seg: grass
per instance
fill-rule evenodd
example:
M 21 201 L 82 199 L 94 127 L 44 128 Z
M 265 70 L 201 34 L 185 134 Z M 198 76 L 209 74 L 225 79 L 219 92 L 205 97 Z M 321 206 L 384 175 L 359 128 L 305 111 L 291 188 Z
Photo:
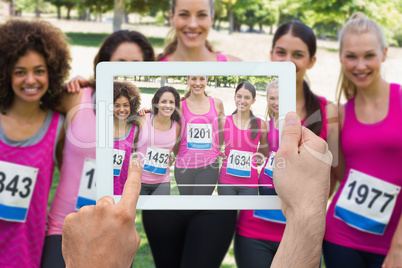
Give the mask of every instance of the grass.
M 102 43 L 110 34 L 108 33 L 93 33 L 71 32 L 66 32 L 65 34 L 67 35 L 70 45 L 75 46 L 94 47 L 99 48 Z M 163 48 L 164 46 L 164 38 L 156 37 L 147 37 L 147 38 L 150 42 L 154 48 Z

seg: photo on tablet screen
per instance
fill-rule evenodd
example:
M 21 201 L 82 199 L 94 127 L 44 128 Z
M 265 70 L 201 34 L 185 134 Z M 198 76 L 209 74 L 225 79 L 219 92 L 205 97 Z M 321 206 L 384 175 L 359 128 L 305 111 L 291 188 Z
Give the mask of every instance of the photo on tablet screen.
M 287 63 L 193 63 L 101 63 L 97 69 L 97 160 L 97 189 L 97 198 L 107 195 L 112 196 L 119 201 L 127 176 L 129 160 L 133 157 L 139 158 L 143 169 L 141 181 L 141 191 L 138 209 L 280 209 L 280 203 L 274 189 L 272 178 L 275 153 L 278 147 L 283 115 L 295 108 L 295 78 L 294 65 Z

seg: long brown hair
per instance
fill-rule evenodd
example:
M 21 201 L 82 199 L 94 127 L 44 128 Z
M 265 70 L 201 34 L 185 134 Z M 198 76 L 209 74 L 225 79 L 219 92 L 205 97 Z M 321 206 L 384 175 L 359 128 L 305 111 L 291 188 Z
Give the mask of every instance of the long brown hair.
M 250 120 L 251 130 L 250 128 L 252 135 L 251 133 L 251 138 L 254 140 L 257 136 L 260 131 L 260 130 L 257 117 L 252 113 L 251 108 L 250 110 Z M 256 97 L 256 91 L 255 86 L 250 83 L 246 81 L 245 81 L 241 83 L 236 87 L 235 94 L 242 88 L 243 88 L 249 91 L 252 95 L 253 99 L 257 98 Z M 237 108 L 232 114 L 232 115 L 237 113 Z
M 315 56 L 317 45 L 316 37 L 312 29 L 306 25 L 298 21 L 292 21 L 281 25 L 275 33 L 273 40 L 272 47 L 272 51 L 274 48 L 277 40 L 284 35 L 289 33 L 293 36 L 298 38 L 304 42 L 308 48 L 310 60 Z M 311 117 L 315 117 L 314 115 L 318 110 L 322 119 L 323 115 L 320 106 L 320 101 L 318 97 L 312 92 L 307 82 L 304 79 L 303 84 L 303 94 L 305 99 L 305 103 L 307 118 Z M 321 131 L 323 127 L 323 119 L 319 120 L 306 120 L 305 124 L 309 121 L 314 121 L 306 126 L 317 135 L 320 135 Z

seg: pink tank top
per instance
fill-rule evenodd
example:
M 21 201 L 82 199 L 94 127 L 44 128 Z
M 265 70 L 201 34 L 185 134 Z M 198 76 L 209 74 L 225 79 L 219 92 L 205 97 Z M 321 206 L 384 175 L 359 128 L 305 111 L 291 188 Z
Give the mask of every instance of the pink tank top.
M 191 113 L 187 105 L 186 98 L 182 102 L 182 107 L 183 111 L 182 115 L 181 142 L 176 161 L 176 167 L 181 168 L 197 168 L 206 166 L 211 164 L 218 158 L 219 150 L 219 126 L 218 117 L 213 98 L 209 96 L 210 104 L 210 108 L 207 114 L 199 115 Z
M 114 140 L 114 149 L 122 150 L 125 151 L 123 163 L 121 169 L 119 176 L 114 176 L 114 194 L 117 195 L 121 195 L 124 187 L 124 185 L 127 179 L 128 169 L 129 164 L 131 155 L 133 152 L 133 145 L 135 134 L 137 127 L 136 125 L 132 125 L 131 129 L 128 135 L 125 139 L 122 139 Z
M 84 90 L 79 108 L 73 120 L 66 131 L 66 138 L 63 153 L 63 163 L 60 174 L 60 179 L 48 216 L 47 235 L 61 235 L 63 223 L 65 218 L 68 214 L 76 211 L 76 206 L 79 188 L 84 165 L 85 159 L 96 159 L 96 118 L 93 105 L 91 99 L 91 95 L 93 91 L 89 86 Z
M 280 242 L 285 228 L 285 224 L 269 220 L 263 219 L 255 214 L 255 211 L 251 210 L 241 210 L 239 214 L 237 225 L 237 233 L 242 236 L 254 239 L 258 239 L 277 242 Z M 320 106 L 323 118 L 323 126 L 321 132 L 319 136 L 326 140 L 328 131 L 326 108 L 327 103 L 326 99 L 322 97 L 318 97 L 320 100 Z M 268 142 L 270 146 L 270 150 L 276 152 L 279 146 L 275 146 L 275 141 L 279 141 L 279 131 L 274 128 L 273 123 L 270 122 L 270 130 L 273 129 L 276 131 L 268 133 Z M 280 210 L 269 210 L 265 211 L 266 212 L 272 213 L 268 216 L 271 218 L 280 219 L 284 216 Z M 260 174 L 260 182 L 269 179 L 269 183 L 273 183 L 272 178 L 266 176 L 262 178 L 261 176 L 264 170 L 262 170 Z M 272 140 L 273 145 L 271 150 L 271 145 L 270 140 Z M 305 120 L 302 120 L 303 123 Z
M 145 123 L 139 133 L 136 154 L 141 160 L 144 166 L 142 174 L 142 183 L 153 184 L 161 183 L 170 181 L 170 170 L 168 165 L 166 168 L 170 153 L 176 143 L 176 134 L 177 122 L 173 121 L 172 127 L 166 131 L 160 131 L 155 129 L 151 121 L 151 114 L 146 114 Z
M 220 62 L 226 62 L 227 60 L 226 56 L 224 54 L 217 52 L 216 51 L 217 61 Z M 168 61 L 167 56 L 165 57 L 159 61 L 163 62 L 167 62 Z
M 244 130 L 239 129 L 233 122 L 233 115 L 231 115 L 226 117 L 224 130 L 225 152 L 226 157 L 223 162 L 220 170 L 219 181 L 226 184 L 242 185 L 250 187 L 258 187 L 258 173 L 255 155 L 253 155 L 257 152 L 261 134 L 261 120 L 257 117 L 259 130 L 258 134 L 253 140 L 251 136 L 252 133 L 250 129 Z M 247 161 L 249 164 L 251 159 L 251 165 L 247 165 Z M 247 154 L 241 153 L 243 152 L 247 152 Z
M 23 179 L 18 181 L 19 194 L 26 194 L 21 190 L 33 191 L 31 200 L 25 222 L 12 222 L 0 220 L 0 267 L 40 267 L 43 246 L 45 237 L 46 217 L 49 192 L 51 185 L 54 168 L 53 155 L 57 132 L 57 127 L 60 115 L 54 111 L 51 123 L 45 135 L 41 141 L 34 145 L 22 147 L 16 147 L 8 145 L 0 140 L 0 160 L 7 162 L 35 168 L 39 169 L 34 187 L 30 185 Z
M 276 129 L 274 125 L 274 118 L 272 118 L 269 122 L 269 131 L 267 134 L 267 139 L 269 147 L 270 153 L 273 152 L 277 152 L 279 145 L 279 130 Z M 259 183 L 264 185 L 265 186 L 270 188 L 274 188 L 273 183 L 272 177 L 269 176 L 269 175 L 264 172 L 266 166 L 269 159 L 267 159 L 260 173 L 259 178 Z
M 368 252 L 387 255 L 391 241 L 401 217 L 402 207 L 402 197 L 399 193 L 402 186 L 402 105 L 399 100 L 402 93 L 398 84 L 391 84 L 390 89 L 388 114 L 382 121 L 372 124 L 364 124 L 357 120 L 355 112 L 354 98 L 348 101 L 345 106 L 345 119 L 341 134 L 341 144 L 345 159 L 346 167 L 346 175 L 332 201 L 327 214 L 327 222 L 325 240 L 343 246 Z

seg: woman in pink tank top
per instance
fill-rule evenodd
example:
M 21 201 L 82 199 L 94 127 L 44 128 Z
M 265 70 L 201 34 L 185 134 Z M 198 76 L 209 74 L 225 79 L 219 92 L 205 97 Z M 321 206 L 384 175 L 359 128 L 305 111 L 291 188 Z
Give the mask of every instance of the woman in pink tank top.
M 180 105 L 180 95 L 174 87 L 164 86 L 157 90 L 152 100 L 152 104 L 151 113 L 148 113 L 139 119 L 139 132 L 138 139 L 135 144 L 136 148 L 136 154 L 141 160 L 143 167 L 141 185 L 141 195 L 170 195 L 170 175 L 171 153 L 174 146 L 176 146 L 178 138 L 180 134 L 180 117 L 179 113 Z
M 399 267 L 402 263 L 401 245 L 402 241 L 402 197 L 400 191 L 402 184 L 402 120 L 402 92 L 399 85 L 386 82 L 381 75 L 381 63 L 386 60 L 387 50 L 381 29 L 376 22 L 367 18 L 361 13 L 356 13 L 345 25 L 342 31 L 340 41 L 340 60 L 342 65 L 338 101 L 343 93 L 348 101 L 340 110 L 341 136 L 341 147 L 344 155 L 345 165 L 344 176 L 327 212 L 326 231 L 324 239 L 324 259 L 327 267 Z
M 139 90 L 135 85 L 130 82 L 122 82 L 114 81 L 114 93 L 113 97 L 114 101 L 113 121 L 114 123 L 114 148 L 113 159 L 114 181 L 113 183 L 114 187 L 114 195 L 121 195 L 127 178 L 128 166 L 133 151 L 134 139 L 138 130 L 137 122 L 134 121 L 136 115 L 141 103 L 141 98 Z
M 255 117 L 251 110 L 251 106 L 256 100 L 256 90 L 254 86 L 248 82 L 242 82 L 236 88 L 234 100 L 237 108 L 233 114 L 226 117 L 223 133 L 225 144 L 225 157 L 220 170 L 218 191 L 219 195 L 258 195 L 258 189 L 257 151 L 263 154 L 258 157 L 261 161 L 267 154 L 266 126 L 265 122 Z
M 302 121 L 303 125 L 307 127 L 322 138 L 328 141 L 330 150 L 335 152 L 337 137 L 337 124 L 327 125 L 327 118 L 337 117 L 336 106 L 328 103 L 325 99 L 314 94 L 304 79 L 306 71 L 314 66 L 316 49 L 316 37 L 311 28 L 300 22 L 293 21 L 281 25 L 275 33 L 272 44 L 271 61 L 292 61 L 296 66 L 296 105 L 298 114 Z M 238 267 L 265 267 L 270 265 L 279 246 L 287 221 L 280 210 L 265 210 L 249 211 L 240 211 L 237 226 L 237 230 L 235 238 L 235 256 Z M 275 111 L 278 107 L 274 103 L 270 104 L 268 97 L 276 98 L 267 93 L 268 110 L 273 111 L 269 114 L 271 119 L 266 124 L 269 128 L 267 137 L 270 154 L 260 174 L 260 194 L 276 194 L 272 180 L 272 170 L 270 166 L 274 160 L 274 156 L 279 144 L 279 133 L 275 126 Z M 275 87 L 275 84 L 269 86 Z
M 219 267 L 229 247 L 233 234 L 237 215 L 235 211 L 142 211 L 144 226 L 153 255 L 156 267 Z M 241 59 L 233 56 L 216 52 L 206 39 L 213 23 L 214 11 L 214 0 L 171 0 L 170 20 L 175 33 L 173 40 L 155 60 L 166 61 L 237 61 Z M 211 146 L 211 150 L 203 150 L 203 153 L 198 153 L 198 159 L 204 153 L 215 156 L 207 158 L 212 162 L 196 167 L 195 157 L 186 157 L 183 159 L 194 167 L 179 168 L 177 161 L 175 168 L 175 179 L 183 182 L 186 186 L 182 185 L 181 190 L 182 194 L 206 194 L 210 195 L 213 191 L 218 178 L 219 168 L 214 161 L 218 157 L 215 153 L 216 148 Z M 214 114 L 215 117 L 224 115 L 222 102 L 215 98 L 205 96 L 196 89 L 192 90 L 191 95 L 181 102 L 183 117 L 185 112 L 190 116 L 194 114 L 198 116 L 208 114 L 207 119 Z M 192 130 L 195 136 L 196 128 L 187 128 L 186 124 L 181 123 L 181 130 L 182 134 Z M 210 186 L 194 187 L 188 180 L 195 180 Z M 214 120 L 206 119 L 212 127 L 216 124 Z
M 42 268 L 65 268 L 65 263 L 61 251 L 63 222 L 66 216 L 83 206 L 96 203 L 96 188 L 94 179 L 96 151 L 96 131 L 95 98 L 96 90 L 94 78 L 89 81 L 80 77 L 75 77 L 66 84 L 68 91 L 77 92 L 73 94 L 64 94 L 61 103 L 57 108 L 60 112 L 68 114 L 65 126 L 67 135 L 63 152 L 63 165 L 60 172 L 60 180 L 53 199 L 48 216 L 47 230 L 43 252 Z M 154 55 L 153 48 L 145 36 L 138 32 L 134 31 L 121 30 L 113 33 L 107 37 L 99 49 L 94 61 L 94 73 L 97 63 L 104 61 L 154 61 Z M 80 91 L 81 86 L 86 87 Z
M 60 100 L 63 81 L 67 78 L 70 67 L 70 55 L 65 35 L 57 28 L 46 22 L 32 22 L 16 20 L 11 20 L 0 26 L 0 71 L 1 75 L 0 88 L 1 95 L 0 102 L 0 244 L 0 267 L 40 267 L 43 246 L 45 234 L 47 205 L 55 163 L 61 165 L 61 150 L 63 146 L 64 138 L 63 123 L 64 117 L 52 111 Z

